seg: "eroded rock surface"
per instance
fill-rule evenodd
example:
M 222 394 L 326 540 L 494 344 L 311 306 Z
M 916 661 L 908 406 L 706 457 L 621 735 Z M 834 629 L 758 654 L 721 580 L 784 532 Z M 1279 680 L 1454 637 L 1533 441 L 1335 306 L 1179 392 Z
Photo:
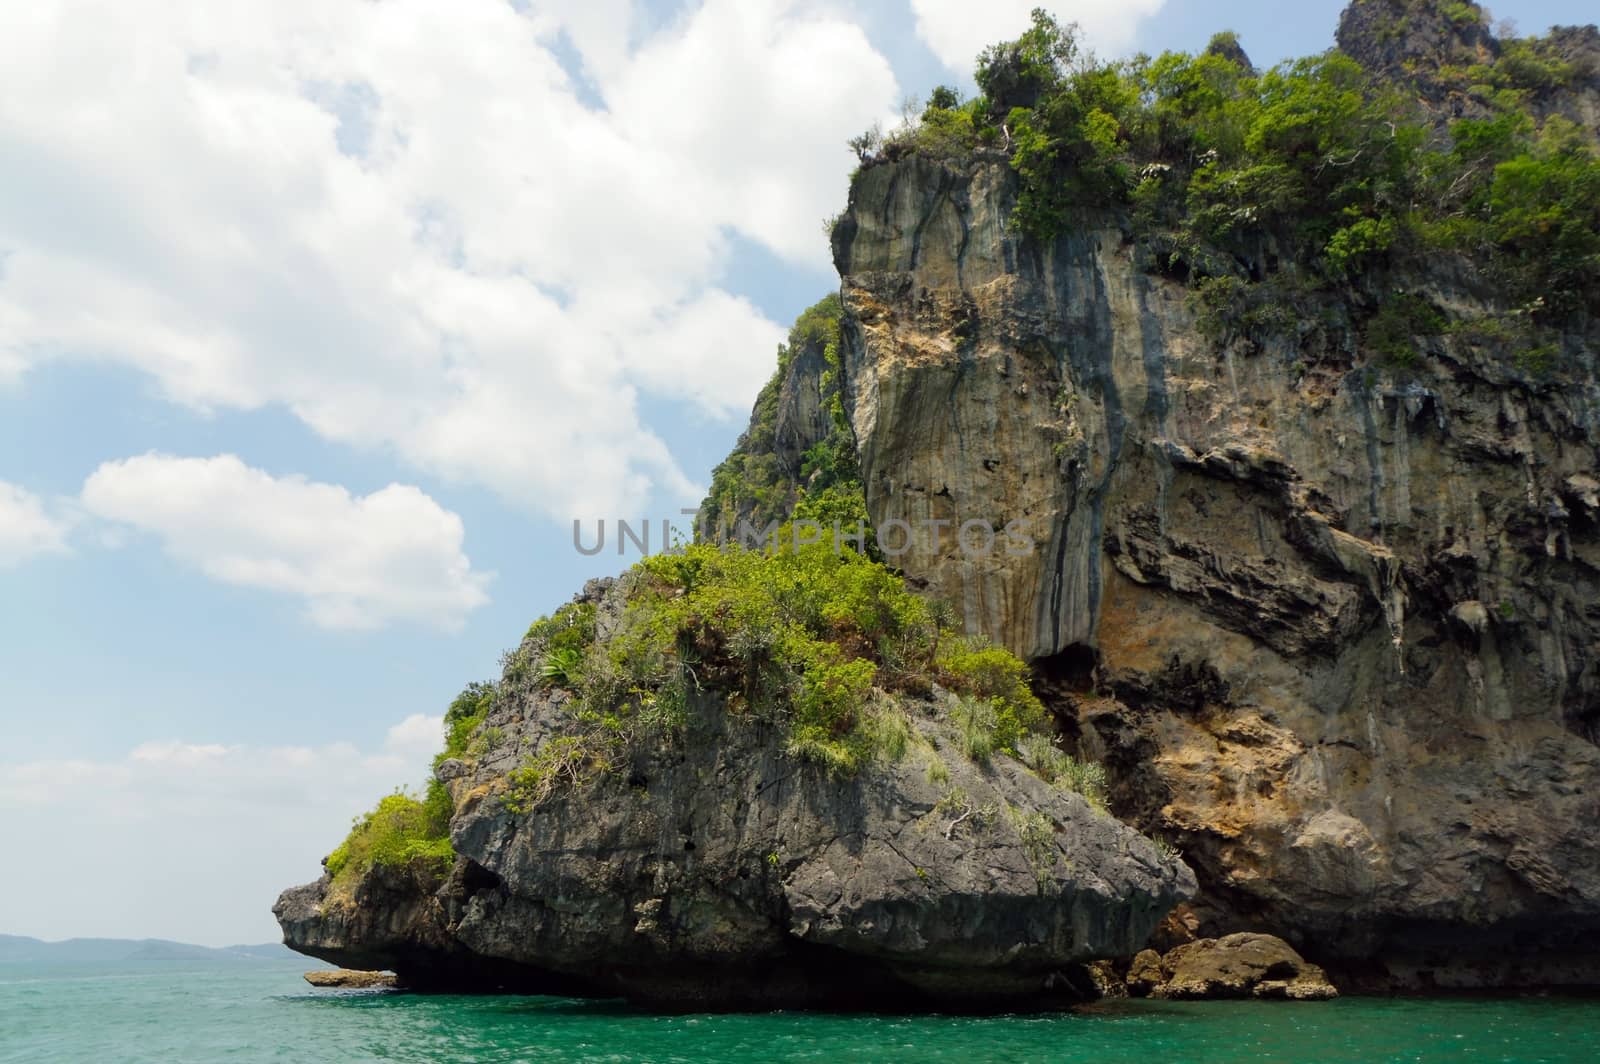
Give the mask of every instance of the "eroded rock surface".
M 484 725 L 504 738 L 479 761 L 443 763 L 457 805 L 450 835 L 459 859 L 448 878 L 375 867 L 346 895 L 327 879 L 285 892 L 275 909 L 290 947 L 335 963 L 395 970 L 408 986 L 475 986 L 614 996 L 683 1007 L 940 1002 L 963 1007 L 1065 1003 L 1097 986 L 1089 961 L 1132 955 L 1173 904 L 1192 893 L 1195 879 L 1183 863 L 1076 795 L 1049 786 L 1005 756 L 981 766 L 964 758 L 931 701 L 907 703 L 916 735 L 902 759 L 878 761 L 854 778 L 836 779 L 786 754 L 781 729 L 732 716 L 718 701 L 696 705 L 681 740 L 639 752 L 634 761 L 524 812 L 504 802 L 508 772 L 569 716 L 563 692 L 535 690 L 496 708 Z
M 1600 513 L 1590 502 L 1600 412 L 1591 338 L 1570 337 L 1571 374 L 1556 387 L 1520 380 L 1507 353 L 1438 340 L 1407 380 L 1360 365 L 1349 323 L 1276 345 L 1217 345 L 1201 337 L 1179 284 L 1158 276 L 1118 229 L 1093 223 L 1037 248 L 1006 227 L 1014 187 L 1004 166 L 982 162 L 961 170 L 914 158 L 863 172 L 835 246 L 848 310 L 847 386 L 872 520 L 952 529 L 969 519 L 1026 521 L 1036 543 L 1032 553 L 971 556 L 948 533 L 940 551 L 921 546 L 898 563 L 962 611 L 966 623 L 1036 662 L 1082 752 L 1112 765 L 1119 809 L 1178 844 L 1201 874 L 1210 934 L 1251 923 L 1290 937 L 1335 964 L 1388 956 L 1396 967 L 1471 985 L 1526 978 L 1530 950 L 1564 973 L 1575 927 L 1600 932 L 1600 844 L 1588 826 L 1600 817 Z M 1484 308 L 1481 293 L 1429 280 L 1435 298 L 1467 315 Z M 1525 961 L 1521 975 L 1504 966 L 1512 942 Z
M 1488 118 L 1493 116 L 1480 76 L 1484 65 L 1506 59 L 1508 45 L 1497 37 L 1490 10 L 1471 2 L 1441 3 L 1436 0 L 1354 0 L 1342 13 L 1336 36 L 1340 48 L 1380 79 L 1399 86 L 1428 107 L 1441 123 L 1454 118 Z M 1540 119 L 1559 114 L 1600 142 L 1600 30 L 1591 26 L 1553 26 L 1545 36 L 1520 38 L 1509 45 L 1515 50 L 1500 83 L 1525 94 L 1528 106 Z
M 1254 933 L 1236 933 L 1217 939 L 1203 939 L 1175 948 L 1162 957 L 1147 949 L 1136 956 L 1126 979 L 1132 995 L 1174 999 L 1257 998 L 1291 1000 L 1327 1000 L 1338 996 L 1338 991 L 1318 966 L 1308 963 L 1290 945 L 1273 936 Z
M 895 561 L 981 631 L 1032 661 L 1079 752 L 1111 766 L 1116 810 L 1177 845 L 1202 877 L 1197 929 L 1213 936 L 1245 925 L 1279 933 L 1325 963 L 1377 986 L 1457 986 L 1600 981 L 1600 958 L 1578 946 L 1600 928 L 1600 549 L 1600 397 L 1595 324 L 1578 321 L 1562 336 L 1555 372 L 1529 373 L 1511 347 L 1459 331 L 1417 339 L 1413 360 L 1401 370 L 1365 348 L 1361 320 L 1397 290 L 1422 294 L 1458 323 L 1512 312 L 1468 265 L 1443 260 L 1427 273 L 1354 282 L 1282 336 L 1206 335 L 1181 280 L 1167 277 L 1125 218 L 1087 212 L 1047 246 L 1025 238 L 1009 224 L 1017 187 L 1006 163 L 980 154 L 954 165 L 912 157 L 863 169 L 833 239 L 846 309 L 845 388 L 871 516 L 876 525 L 943 530 L 937 548 L 924 537 Z M 1447 65 L 1495 49 L 1482 26 L 1442 27 L 1411 23 Z M 953 533 L 968 521 L 1026 523 L 1031 552 L 974 551 Z M 1550 102 L 1586 112 L 1592 30 L 1565 30 L 1550 38 L 1574 56 L 1575 91 Z M 1387 4 L 1354 5 L 1344 41 Z M 1378 68 L 1405 58 L 1369 48 L 1361 58 Z M 1251 269 L 1268 269 L 1278 253 L 1267 240 Z
M 304 973 L 304 977 L 307 983 L 314 987 L 334 989 L 382 989 L 393 988 L 398 985 L 397 977 L 391 973 L 376 971 L 364 971 L 345 969 L 315 970 Z

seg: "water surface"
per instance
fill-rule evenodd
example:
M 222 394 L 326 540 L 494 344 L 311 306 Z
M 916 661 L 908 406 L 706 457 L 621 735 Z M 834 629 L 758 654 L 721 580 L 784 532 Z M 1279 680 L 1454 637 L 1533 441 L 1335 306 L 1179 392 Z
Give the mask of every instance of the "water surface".
M 1115 1002 L 1074 1013 L 1041 1017 L 840 1016 L 791 1013 L 663 1016 L 633 1011 L 616 1004 L 545 998 L 429 996 L 369 991 L 313 991 L 295 968 L 238 968 L 154 963 L 96 970 L 56 966 L 0 967 L 0 1060 L 41 1064 L 95 1062 L 551 1062 L 766 1062 L 770 1061 L 1005 1062 L 1092 1062 L 1329 1061 L 1600 1062 L 1600 1001 L 1554 997 L 1486 999 L 1343 999 L 1331 1003 Z

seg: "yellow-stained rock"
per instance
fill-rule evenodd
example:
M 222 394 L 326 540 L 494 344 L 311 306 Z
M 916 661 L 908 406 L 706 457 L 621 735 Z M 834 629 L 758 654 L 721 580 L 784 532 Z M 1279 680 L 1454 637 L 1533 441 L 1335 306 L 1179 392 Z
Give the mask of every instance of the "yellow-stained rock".
M 394 988 L 397 984 L 397 977 L 391 973 L 376 971 L 362 971 L 346 969 L 319 969 L 304 973 L 304 978 L 310 985 L 320 988 L 366 989 L 373 988 Z

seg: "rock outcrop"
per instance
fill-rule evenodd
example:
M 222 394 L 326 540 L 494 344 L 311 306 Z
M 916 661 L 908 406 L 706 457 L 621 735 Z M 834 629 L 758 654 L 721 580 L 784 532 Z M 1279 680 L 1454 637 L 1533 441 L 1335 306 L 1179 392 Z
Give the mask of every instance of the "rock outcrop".
M 1493 61 L 1501 48 L 1488 23 L 1489 15 L 1474 2 L 1443 5 L 1412 0 L 1356 0 L 1343 10 L 1335 36 L 1340 50 L 1362 64 L 1368 71 L 1390 82 L 1421 87 L 1427 100 L 1436 105 L 1446 99 L 1447 87 L 1441 83 L 1441 72 Z
M 391 989 L 398 986 L 398 980 L 394 974 L 380 971 L 367 971 L 344 969 L 320 969 L 307 972 L 303 975 L 307 983 L 320 989 Z
M 440 764 L 456 803 L 450 838 L 458 859 L 448 876 L 375 865 L 343 892 L 328 878 L 284 893 L 275 910 L 290 947 L 340 965 L 393 969 L 409 987 L 472 987 L 623 996 L 661 1006 L 722 1007 L 824 1004 L 839 1007 L 923 1003 L 969 1008 L 1067 1003 L 1096 985 L 1084 966 L 1096 959 L 1131 956 L 1175 902 L 1193 893 L 1195 879 L 1183 863 L 1077 795 L 1054 788 L 999 754 L 983 765 L 966 759 L 935 701 L 905 703 L 913 732 L 904 757 L 877 761 L 852 778 L 836 778 L 787 754 L 782 729 L 737 715 L 710 695 L 693 706 L 679 741 L 641 748 L 627 764 L 528 808 L 505 800 L 510 773 L 571 717 L 568 694 L 537 687 L 498 702 L 483 726 L 500 738 L 480 759 Z
M 1600 932 L 1600 639 L 1600 513 L 1593 488 L 1600 459 L 1600 341 L 1591 322 L 1569 328 L 1554 375 L 1525 373 L 1506 344 L 1471 339 L 1469 330 L 1419 339 L 1406 369 L 1386 365 L 1365 348 L 1358 315 L 1403 287 L 1468 322 L 1508 312 L 1465 264 L 1440 261 L 1429 274 L 1358 281 L 1280 338 L 1207 339 L 1186 293 L 1116 215 L 1088 213 L 1045 246 L 1009 225 L 1018 190 L 1011 170 L 981 153 L 951 165 L 914 156 L 862 169 L 833 240 L 846 309 L 845 386 L 870 515 L 878 528 L 944 529 L 942 545 L 922 537 L 896 564 L 958 609 L 968 625 L 1030 658 L 1080 752 L 1111 765 L 1116 810 L 1176 842 L 1200 874 L 1202 931 L 1270 930 L 1378 987 L 1600 981 L 1600 959 L 1578 945 Z M 1024 556 L 956 541 L 964 521 L 1026 524 L 1035 548 Z
M 1474 2 L 1439 3 L 1429 0 L 1355 0 L 1342 13 L 1336 36 L 1339 47 L 1381 80 L 1400 87 L 1425 105 L 1441 123 L 1454 118 L 1491 118 L 1494 112 L 1480 74 L 1489 64 L 1501 64 L 1495 85 L 1525 93 L 1528 109 L 1541 119 L 1560 114 L 1600 143 L 1600 30 L 1593 26 L 1555 27 L 1544 37 L 1512 38 L 1509 45 L 1495 36 L 1488 11 Z
M 1291 946 L 1274 936 L 1251 933 L 1237 933 L 1218 939 L 1202 939 L 1173 949 L 1163 956 L 1150 949 L 1135 956 L 1125 979 L 1130 995 L 1175 999 L 1255 998 L 1306 1001 L 1332 999 L 1339 993 L 1320 968 L 1305 961 Z

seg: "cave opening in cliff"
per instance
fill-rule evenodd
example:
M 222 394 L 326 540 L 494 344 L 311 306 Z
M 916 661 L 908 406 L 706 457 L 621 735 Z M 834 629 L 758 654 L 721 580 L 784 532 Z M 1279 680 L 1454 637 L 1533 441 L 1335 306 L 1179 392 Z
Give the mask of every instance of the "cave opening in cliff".
M 1046 657 L 1033 661 L 1035 691 L 1043 701 L 1049 703 L 1055 695 L 1088 693 L 1094 689 L 1094 673 L 1099 661 L 1097 650 L 1086 644 L 1076 643 Z
M 1082 751 L 1083 729 L 1077 711 L 1078 700 L 1096 693 L 1095 672 L 1099 663 L 1098 651 L 1086 644 L 1074 643 L 1054 654 L 1032 660 L 1032 687 L 1054 720 L 1057 732 L 1066 749 L 1076 755 Z

